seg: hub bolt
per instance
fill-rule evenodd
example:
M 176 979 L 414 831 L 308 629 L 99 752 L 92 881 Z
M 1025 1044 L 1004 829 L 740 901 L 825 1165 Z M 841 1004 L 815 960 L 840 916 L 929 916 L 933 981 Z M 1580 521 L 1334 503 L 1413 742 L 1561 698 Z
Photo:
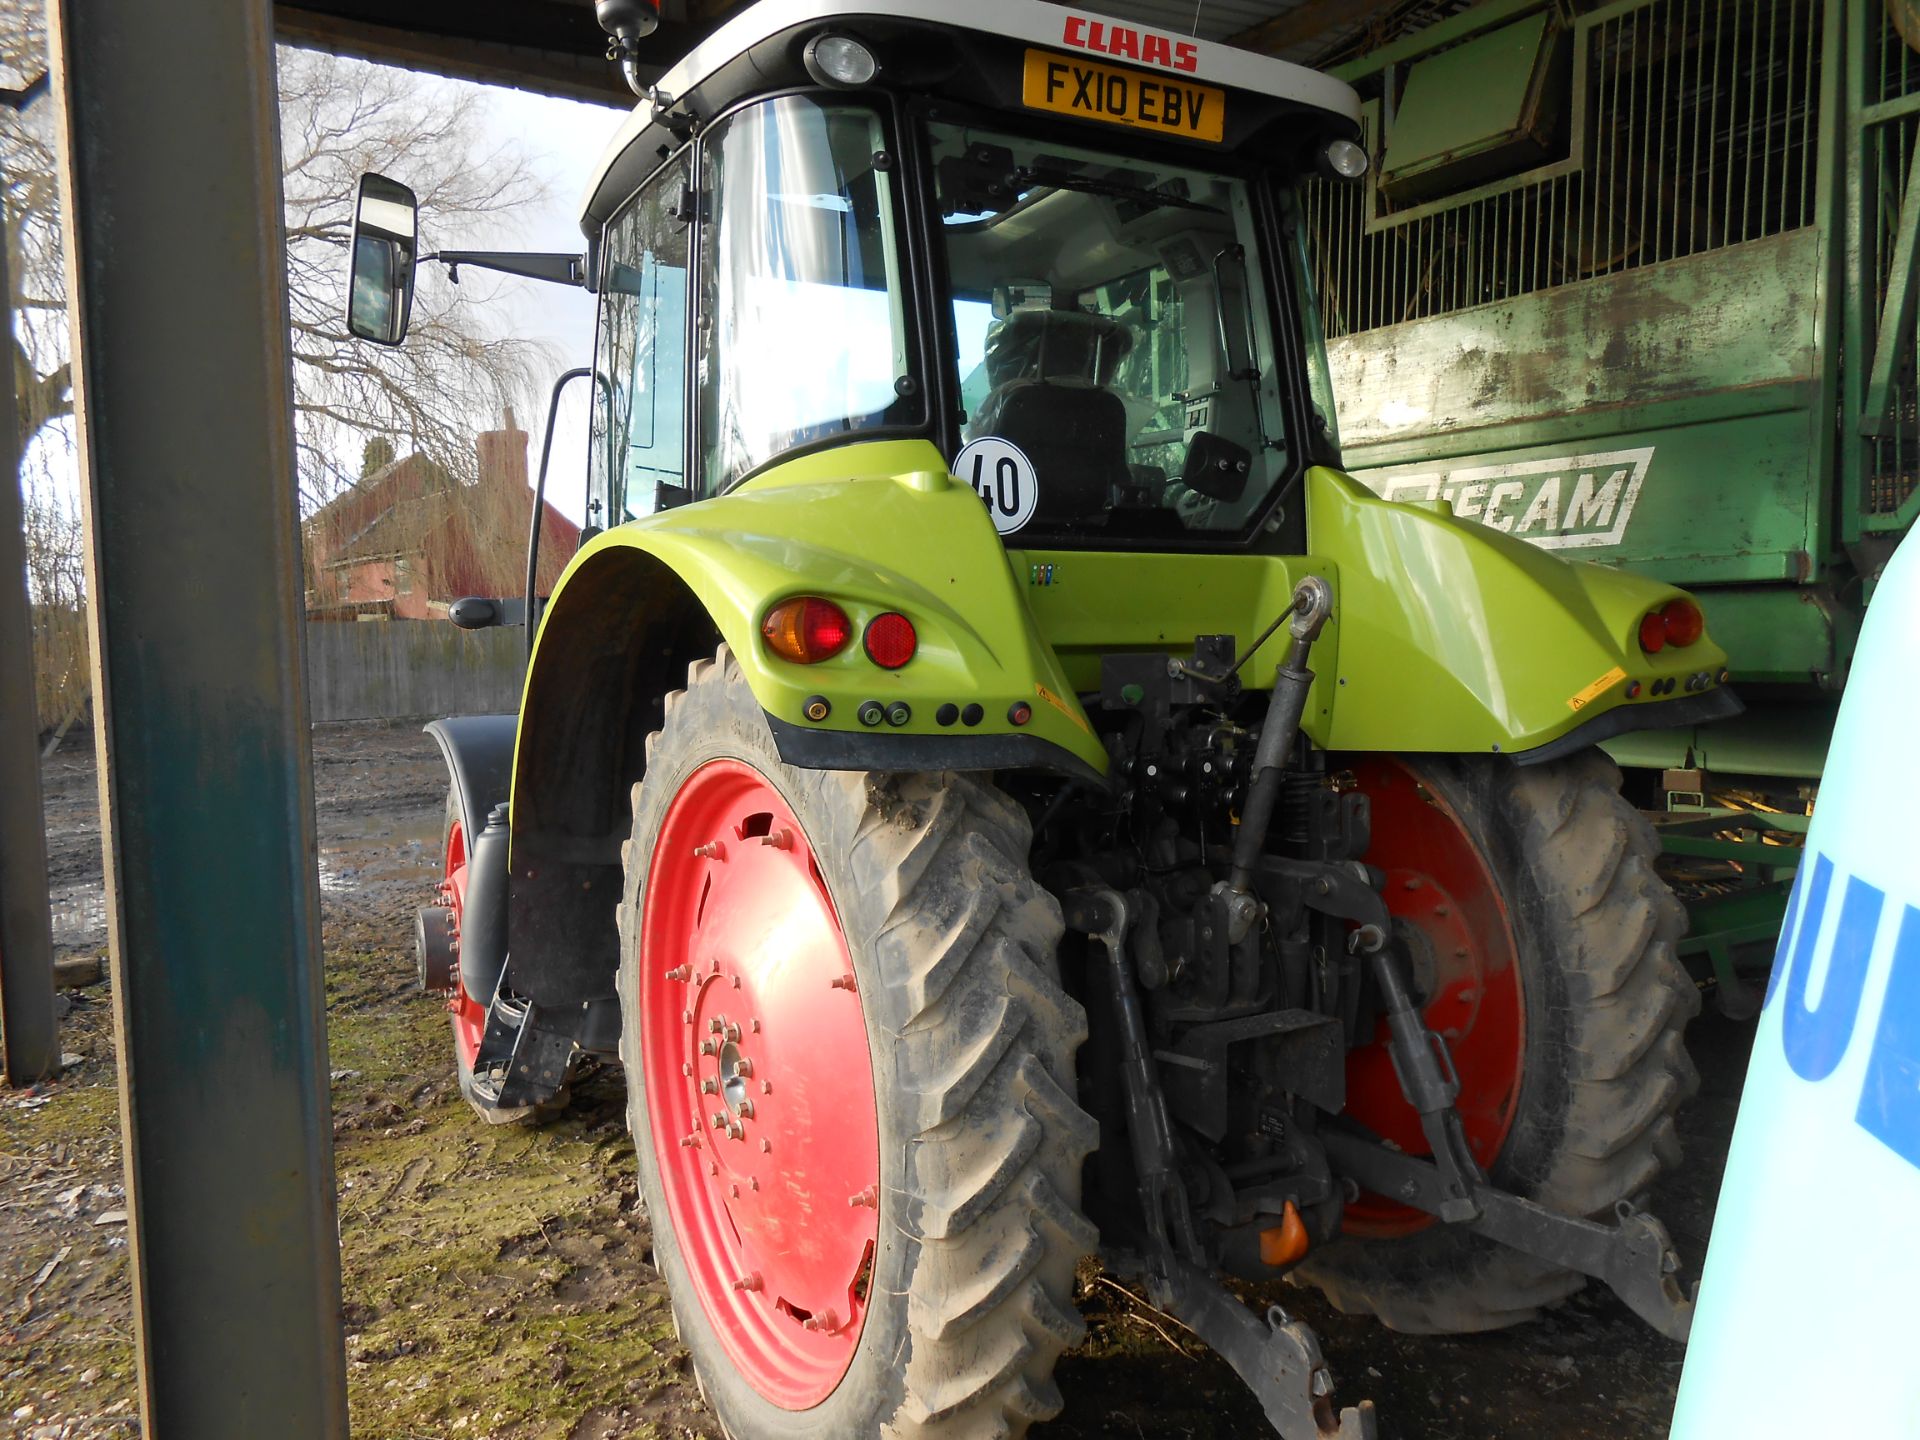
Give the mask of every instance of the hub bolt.
M 749 1183 L 750 1189 L 756 1193 L 759 1189 L 759 1183 L 757 1177 L 749 1177 Z
M 691 1025 L 694 1021 L 694 1013 L 690 1010 L 683 1010 L 683 1023 Z
M 848 972 L 830 981 L 830 987 L 853 992 L 857 991 L 857 984 L 853 972 Z
M 847 1203 L 850 1208 L 877 1208 L 877 1195 L 874 1187 L 870 1186 L 849 1197 Z
M 725 859 L 725 848 L 723 842 L 715 840 L 694 847 L 693 854 L 696 858 L 706 858 L 720 860 Z
M 690 966 L 683 964 L 665 971 L 665 978 L 670 981 L 684 982 L 690 980 L 692 972 Z
M 689 1062 L 683 1062 L 681 1067 L 683 1076 L 691 1077 L 693 1073 L 693 1065 Z
M 792 849 L 793 841 L 792 833 L 788 828 L 782 827 L 760 838 L 763 845 L 782 850 Z
M 759 1020 L 749 1020 L 749 1026 L 750 1032 L 756 1034 L 760 1033 L 761 1026 Z
M 698 1133 L 683 1137 L 679 1143 L 682 1148 L 698 1148 L 701 1142 Z
M 760 1144 L 761 1153 L 769 1153 L 771 1149 L 771 1145 L 770 1140 L 763 1138 Z
M 830 1308 L 803 1321 L 803 1328 L 812 1331 L 825 1331 L 829 1333 L 836 1331 L 839 1327 L 839 1321 L 836 1312 Z
M 763 1080 L 762 1085 L 762 1091 L 763 1095 L 770 1094 L 773 1088 L 770 1081 Z
M 762 1288 L 762 1281 L 758 1272 L 733 1280 L 732 1287 L 735 1291 L 750 1292 L 759 1292 Z

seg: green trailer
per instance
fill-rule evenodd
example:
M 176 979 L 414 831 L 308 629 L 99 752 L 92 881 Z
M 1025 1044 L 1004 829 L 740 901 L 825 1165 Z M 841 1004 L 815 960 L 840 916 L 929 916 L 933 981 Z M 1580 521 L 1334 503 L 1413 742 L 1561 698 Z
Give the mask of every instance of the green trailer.
M 1790 811 L 1817 781 L 1860 621 L 1879 571 L 1918 509 L 1914 267 L 1920 208 L 1907 202 L 1920 164 L 1920 22 L 1902 0 L 1630 0 L 1597 6 L 1490 0 L 1383 46 L 1338 72 L 1361 91 L 1366 141 L 1381 160 L 1362 186 L 1310 186 L 1303 204 L 1346 466 L 1387 498 L 1450 500 L 1455 512 L 1553 551 L 1682 584 L 1699 595 L 1750 708 L 1724 724 L 1623 736 L 1606 746 L 1622 764 L 1647 771 L 1643 804 L 1682 794 L 1699 806 L 1727 782 L 1743 783 Z M 1733 863 L 1696 895 L 1694 950 L 1725 978 L 1740 945 L 1769 936 L 1790 870 L 1792 816 L 1768 813 L 1684 818 L 1668 850 Z

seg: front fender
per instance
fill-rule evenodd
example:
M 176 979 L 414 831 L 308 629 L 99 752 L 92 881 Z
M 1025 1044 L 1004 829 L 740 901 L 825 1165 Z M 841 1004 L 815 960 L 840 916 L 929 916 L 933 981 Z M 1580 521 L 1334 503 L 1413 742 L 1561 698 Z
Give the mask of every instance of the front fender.
M 548 605 L 529 669 L 528 687 L 555 683 L 543 670 L 541 645 L 579 606 L 605 603 L 595 576 L 606 573 L 609 551 L 639 551 L 668 567 L 696 598 L 735 655 L 758 702 L 766 711 L 783 760 L 812 768 L 919 770 L 1039 767 L 1080 774 L 1104 774 L 1108 760 L 1050 647 L 1038 636 L 1000 538 L 972 490 L 953 480 L 935 446 L 917 441 L 856 444 L 794 459 L 727 495 L 613 528 L 583 547 L 562 575 Z M 880 612 L 898 611 L 912 620 L 920 640 L 914 660 L 895 672 L 869 661 L 858 638 L 836 657 L 810 667 L 786 661 L 768 651 L 759 628 L 770 605 L 800 593 L 832 599 L 848 613 L 858 633 Z M 901 724 L 862 725 L 857 712 L 866 700 L 906 702 L 911 716 Z M 817 697 L 828 702 L 824 719 L 810 719 L 806 704 Z M 1032 713 L 1023 726 L 1010 719 L 1017 701 Z
M 1649 656 L 1637 642 L 1642 616 L 1684 593 L 1662 582 L 1590 563 L 1570 563 L 1502 532 L 1454 517 L 1445 502 L 1388 502 L 1340 472 L 1315 467 L 1307 476 L 1307 515 L 1311 551 L 1332 561 L 1337 570 L 1336 613 L 1342 618 L 1337 694 L 1326 744 L 1337 750 L 1504 752 L 1524 760 L 1546 758 L 1627 730 L 1718 718 L 1741 708 L 1723 684 L 1726 653 L 1708 637 Z

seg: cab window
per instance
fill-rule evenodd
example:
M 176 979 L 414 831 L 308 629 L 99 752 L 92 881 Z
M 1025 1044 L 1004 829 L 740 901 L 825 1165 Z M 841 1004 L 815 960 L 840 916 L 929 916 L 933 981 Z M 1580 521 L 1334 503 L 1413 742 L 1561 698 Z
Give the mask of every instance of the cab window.
M 977 128 L 934 122 L 930 127 L 954 327 L 961 424 L 957 474 L 976 484 L 1002 532 L 1035 544 L 1057 539 L 1227 537 L 1249 533 L 1297 468 L 1289 451 L 1278 358 L 1268 322 L 1250 187 L 1243 179 Z
M 688 166 L 684 156 L 666 165 L 609 224 L 602 256 L 601 303 L 590 463 L 590 524 L 606 526 L 649 514 L 685 495 L 684 395 L 686 362 L 689 228 L 684 217 Z
M 789 95 L 751 105 L 713 126 L 703 143 L 701 188 L 705 213 L 701 243 L 697 345 L 700 440 L 699 495 L 716 494 L 787 450 L 812 443 L 923 422 L 925 410 L 904 300 L 897 235 L 897 199 L 885 124 L 877 113 L 862 106 Z

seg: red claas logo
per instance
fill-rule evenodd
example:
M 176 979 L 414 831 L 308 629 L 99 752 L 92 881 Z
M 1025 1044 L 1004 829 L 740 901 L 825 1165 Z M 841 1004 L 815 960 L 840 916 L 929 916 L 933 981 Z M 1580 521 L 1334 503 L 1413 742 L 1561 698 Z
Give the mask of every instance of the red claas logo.
M 1066 45 L 1188 73 L 1196 72 L 1199 59 L 1197 45 L 1148 31 L 1143 31 L 1075 14 L 1066 19 L 1063 41 Z

